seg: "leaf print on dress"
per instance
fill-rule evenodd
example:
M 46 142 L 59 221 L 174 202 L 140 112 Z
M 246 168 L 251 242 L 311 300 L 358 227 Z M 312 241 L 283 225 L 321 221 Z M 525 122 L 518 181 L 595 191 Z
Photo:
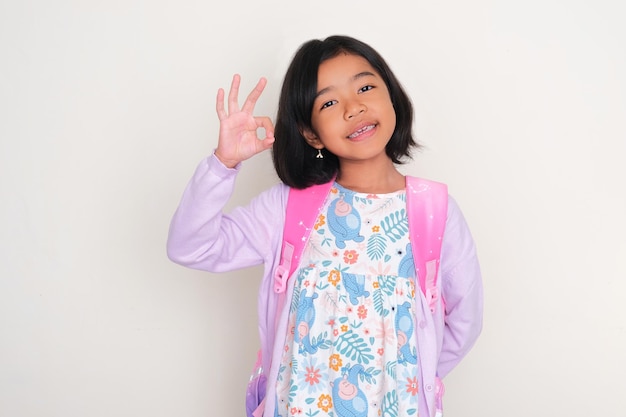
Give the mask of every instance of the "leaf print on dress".
M 381 227 L 382 227 L 387 237 L 394 243 L 400 239 L 407 234 L 408 230 L 408 220 L 406 210 L 402 209 L 391 214 L 385 217 L 381 223 Z
M 398 399 L 397 394 L 395 390 L 387 393 L 384 398 L 382 406 L 382 417 L 398 417 Z
M 355 333 L 350 329 L 339 335 L 339 336 L 335 343 L 335 350 L 351 360 L 354 360 L 358 363 L 366 365 L 370 363 L 370 361 L 374 359 L 374 355 L 371 352 L 371 348 L 363 338 L 359 334 Z
M 372 296 L 373 300 L 373 305 L 375 310 L 380 316 L 385 317 L 389 315 L 389 311 L 386 307 L 385 309 L 384 297 L 382 291 L 381 292 L 379 288 L 373 292 Z
M 394 294 L 396 285 L 397 277 L 393 276 L 379 275 L 378 280 L 372 295 L 373 306 L 376 312 L 383 317 L 389 316 L 390 312 L 385 301 L 388 297 Z
M 378 279 L 379 286 L 382 292 L 387 296 L 391 296 L 395 291 L 397 283 L 397 277 L 392 275 L 385 275 L 383 276 L 379 276 Z
M 367 245 L 367 253 L 368 257 L 372 260 L 380 260 L 384 256 L 387 245 L 387 241 L 383 235 L 379 233 L 374 233 L 368 238 Z

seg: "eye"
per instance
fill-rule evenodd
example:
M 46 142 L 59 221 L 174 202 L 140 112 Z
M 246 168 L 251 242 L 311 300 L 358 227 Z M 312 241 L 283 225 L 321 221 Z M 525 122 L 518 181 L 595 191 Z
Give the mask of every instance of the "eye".
M 329 107 L 336 103 L 336 101 L 334 100 L 330 100 L 332 101 L 329 101 L 322 103 L 321 108 L 322 109 L 328 108 Z
M 359 93 L 368 91 L 376 87 L 373 86 L 371 85 L 366 85 L 359 89 Z

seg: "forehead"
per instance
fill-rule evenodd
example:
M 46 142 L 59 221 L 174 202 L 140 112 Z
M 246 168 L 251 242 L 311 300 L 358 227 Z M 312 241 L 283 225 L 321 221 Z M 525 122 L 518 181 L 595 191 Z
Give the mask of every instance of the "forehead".
M 318 90 L 322 90 L 335 87 L 336 88 L 354 81 L 359 78 L 366 77 L 370 77 L 381 78 L 379 74 L 366 59 L 359 55 L 343 53 L 321 63 L 318 70 Z

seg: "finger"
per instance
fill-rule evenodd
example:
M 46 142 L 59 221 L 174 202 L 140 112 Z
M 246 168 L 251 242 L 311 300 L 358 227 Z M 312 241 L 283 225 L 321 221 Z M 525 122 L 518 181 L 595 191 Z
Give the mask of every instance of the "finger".
M 272 122 L 270 118 L 265 116 L 260 116 L 262 117 L 255 117 L 255 121 L 257 126 L 257 128 L 262 128 L 264 129 L 266 134 L 266 138 L 274 138 L 274 127 Z
M 239 111 L 238 98 L 239 88 L 241 79 L 239 74 L 234 74 L 231 84 L 231 86 L 228 97 L 228 113 L 231 114 Z
M 252 91 L 251 91 L 243 105 L 242 110 L 249 113 L 253 113 L 254 107 L 258 99 L 261 95 L 267 83 L 267 78 L 261 77 Z
M 260 146 L 261 151 L 262 150 L 265 150 L 270 149 L 275 141 L 275 138 L 273 137 L 267 137 L 257 142 Z
M 219 121 L 220 120 L 221 121 L 227 117 L 227 115 L 224 108 L 224 90 L 221 88 L 219 88 L 217 94 L 216 105 L 216 109 Z

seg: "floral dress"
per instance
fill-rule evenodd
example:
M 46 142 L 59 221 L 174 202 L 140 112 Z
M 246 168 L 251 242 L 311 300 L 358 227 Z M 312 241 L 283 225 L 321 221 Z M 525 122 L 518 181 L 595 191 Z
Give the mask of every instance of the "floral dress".
M 296 280 L 289 315 L 288 331 L 277 382 L 277 415 L 282 417 L 293 416 L 341 417 L 392 416 L 418 416 L 418 361 L 414 327 L 415 289 L 414 278 L 415 272 L 409 240 L 405 191 L 373 195 L 353 192 L 335 183 L 311 233 Z

